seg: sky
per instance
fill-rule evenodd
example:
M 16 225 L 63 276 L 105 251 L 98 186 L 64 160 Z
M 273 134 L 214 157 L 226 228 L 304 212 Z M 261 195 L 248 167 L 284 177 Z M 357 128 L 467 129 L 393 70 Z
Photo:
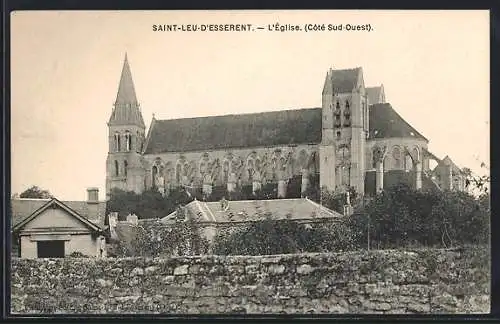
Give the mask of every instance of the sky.
M 363 67 L 365 86 L 384 85 L 386 98 L 404 119 L 430 140 L 429 150 L 443 159 L 447 154 L 461 167 L 468 167 L 480 174 L 486 173 L 479 165 L 484 160 L 489 166 L 489 110 L 489 11 L 460 11 L 87 11 L 13 12 L 11 18 L 11 193 L 20 193 L 35 184 L 64 200 L 85 200 L 87 187 L 98 187 L 100 199 L 105 199 L 105 165 L 108 148 L 107 124 L 115 100 L 125 52 L 128 56 L 137 95 L 148 128 L 153 114 L 159 119 L 164 119 L 320 107 L 323 83 L 328 69 Z M 267 29 L 247 32 L 153 32 L 153 24 L 249 24 Z M 298 25 L 304 28 L 305 24 L 343 25 L 343 31 L 268 31 L 267 25 Z M 371 26 L 371 31 L 346 31 L 346 24 Z

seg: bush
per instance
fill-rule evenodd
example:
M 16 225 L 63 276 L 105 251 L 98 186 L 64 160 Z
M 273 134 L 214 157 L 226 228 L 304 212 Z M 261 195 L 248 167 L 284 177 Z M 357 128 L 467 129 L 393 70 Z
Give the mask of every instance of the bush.
M 165 224 L 155 221 L 139 226 L 134 227 L 130 241 L 123 240 L 115 243 L 109 254 L 118 257 L 154 257 L 178 255 L 193 255 L 206 254 L 208 251 L 209 244 L 206 238 L 202 235 L 199 227 L 195 220 L 190 220 L 184 221 L 186 216 L 183 208 L 178 208 L 177 213 L 178 217 L 175 223 L 171 224 Z
M 355 243 L 349 238 L 354 237 L 350 232 L 350 228 L 343 223 L 335 223 L 301 224 L 295 221 L 289 220 L 275 220 L 268 218 L 260 221 L 253 222 L 247 225 L 239 227 L 231 232 L 222 233 L 217 236 L 214 241 L 214 253 L 221 255 L 260 255 L 315 252 L 344 251 L 358 248 Z
M 391 248 L 406 247 L 415 245 L 447 248 L 469 244 L 486 244 L 489 240 L 489 222 L 490 214 L 486 198 L 478 199 L 465 192 L 447 191 L 416 191 L 405 185 L 397 185 L 379 194 L 372 200 L 364 206 L 357 206 L 355 214 L 351 218 L 350 222 L 354 232 L 360 233 L 360 240 L 367 244 L 369 227 L 371 245 L 380 248 Z
M 367 247 L 376 248 L 407 248 L 424 247 L 446 248 L 470 245 L 483 245 L 489 243 L 490 232 L 489 223 L 490 213 L 489 196 L 474 197 L 464 192 L 456 192 L 416 191 L 405 185 L 397 185 L 379 194 L 371 200 L 366 202 L 352 194 L 353 200 L 357 202 L 353 215 L 346 217 L 340 223 L 326 222 L 307 225 L 288 220 L 273 220 L 271 215 L 264 215 L 264 220 L 245 225 L 230 232 L 222 233 L 215 238 L 214 252 L 218 254 L 248 254 L 253 255 L 310 252 L 330 252 L 354 250 Z M 324 204 L 328 207 L 339 211 L 345 200 L 345 195 L 328 193 L 323 198 Z
M 81 252 L 77 251 L 72 252 L 69 256 L 69 257 L 76 258 L 86 258 L 90 257 L 86 255 Z

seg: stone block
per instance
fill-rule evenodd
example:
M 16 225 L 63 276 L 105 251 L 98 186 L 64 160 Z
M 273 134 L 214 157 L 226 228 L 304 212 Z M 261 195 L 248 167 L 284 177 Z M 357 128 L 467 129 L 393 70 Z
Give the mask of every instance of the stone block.
M 174 276 L 183 275 L 187 275 L 188 273 L 189 265 L 181 265 L 183 266 L 176 267 L 174 270 Z

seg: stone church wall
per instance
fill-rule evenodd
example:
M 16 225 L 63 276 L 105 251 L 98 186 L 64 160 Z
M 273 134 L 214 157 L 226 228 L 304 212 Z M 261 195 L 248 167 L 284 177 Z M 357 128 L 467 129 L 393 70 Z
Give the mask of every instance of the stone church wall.
M 404 170 L 406 165 L 410 165 L 409 160 L 406 162 L 403 153 L 403 148 L 406 147 L 411 150 L 412 154 L 416 147 L 421 157 L 422 157 L 422 150 L 427 148 L 427 143 L 423 140 L 419 139 L 405 138 L 383 138 L 377 139 L 370 140 L 366 142 L 366 171 L 375 171 L 375 168 L 373 164 L 373 157 L 372 152 L 375 146 L 382 147 L 386 146 L 387 150 L 384 161 L 384 171 L 395 170 Z M 393 154 L 395 147 L 399 148 L 402 154 L 401 157 L 401 163 L 399 167 L 395 161 Z
M 363 251 L 335 254 L 307 254 L 264 256 L 215 256 L 181 257 L 166 259 L 43 259 L 12 259 L 11 313 L 59 313 L 115 314 L 138 313 L 188 314 L 198 313 L 238 313 L 242 314 L 269 313 L 275 314 L 350 313 L 402 314 L 421 313 L 463 313 L 490 312 L 490 256 L 488 248 L 470 248 L 463 250 Z
M 188 166 L 186 171 L 187 177 L 183 180 L 181 175 L 180 181 L 188 185 L 193 184 L 197 186 L 202 186 L 204 180 L 202 174 L 201 167 L 201 162 L 205 162 L 205 173 L 210 173 L 213 185 L 225 185 L 224 176 L 224 161 L 227 160 L 229 168 L 228 173 L 228 179 L 231 172 L 235 172 L 236 180 L 239 178 L 242 184 L 252 184 L 249 178 L 247 161 L 250 157 L 253 158 L 253 163 L 259 171 L 263 183 L 266 179 L 271 182 L 273 164 L 272 159 L 276 157 L 277 164 L 275 167 L 278 172 L 280 167 L 284 168 L 282 176 L 277 172 L 276 176 L 287 179 L 300 174 L 304 168 L 313 171 L 314 167 L 319 170 L 319 160 L 315 164 L 311 159 L 314 154 L 318 154 L 318 144 L 302 145 L 270 147 L 244 148 L 228 150 L 200 151 L 176 153 L 166 153 L 144 156 L 146 163 L 147 172 L 150 178 L 148 182 L 150 187 L 154 181 L 152 178 L 152 169 L 154 165 L 159 165 L 164 170 L 163 175 L 165 183 L 175 187 L 178 183 L 176 173 L 179 164 L 183 167 Z M 219 163 L 218 168 L 211 163 L 218 159 Z M 258 159 L 260 162 L 260 168 L 255 164 Z M 184 174 L 184 169 L 181 169 L 181 174 Z

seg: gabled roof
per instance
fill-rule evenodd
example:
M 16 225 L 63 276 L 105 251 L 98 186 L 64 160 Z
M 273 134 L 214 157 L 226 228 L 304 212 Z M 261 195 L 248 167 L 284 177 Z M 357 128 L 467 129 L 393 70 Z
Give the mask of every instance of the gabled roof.
M 281 145 L 313 143 L 321 143 L 322 119 L 321 108 L 288 110 L 246 114 L 163 120 L 154 120 L 148 135 L 148 139 L 145 150 L 145 154 L 156 154 L 166 152 L 180 152 L 204 150 Z
M 135 89 L 128 60 L 126 53 L 125 56 L 116 100 L 108 125 L 137 125 L 144 128 L 145 126 L 143 118 L 139 108 L 139 104 L 137 100 Z
M 383 85 L 379 86 L 373 87 L 369 87 L 365 88 L 368 99 L 370 105 L 382 103 L 385 103 L 385 95 Z
M 442 160 L 439 158 L 434 154 L 425 148 L 422 148 L 423 153 L 425 156 L 430 157 L 430 158 L 436 160 L 439 164 L 439 160 L 440 161 Z
M 370 106 L 369 111 L 369 139 L 386 138 L 393 138 L 397 137 L 402 138 L 412 138 L 425 140 L 427 143 L 428 140 L 400 116 L 392 107 L 389 103 L 385 103 L 381 104 L 375 104 Z
M 336 70 L 330 69 L 326 77 L 324 85 L 323 94 L 332 93 L 348 93 L 352 92 L 357 86 L 361 68 L 357 67 L 352 69 L 342 69 Z
M 462 173 L 462 170 L 455 164 L 451 158 L 448 155 L 446 156 L 438 163 L 438 166 L 443 165 L 451 166 L 453 171 L 454 172 L 458 173 Z
M 270 213 L 273 219 L 279 220 L 288 219 L 296 220 L 333 219 L 342 218 L 343 215 L 329 209 L 306 198 L 300 198 L 298 199 L 249 200 L 241 201 L 226 201 L 227 205 L 223 206 L 220 202 L 204 202 L 195 200 L 188 204 L 186 208 L 190 217 L 195 217 L 201 221 L 217 223 L 244 222 L 258 221 L 264 218 L 266 213 Z M 160 220 L 163 222 L 168 222 L 175 219 L 176 212 L 174 212 Z
M 149 132 L 144 154 L 157 154 L 167 152 L 182 152 L 251 147 L 302 144 L 317 144 L 321 142 L 322 134 L 322 108 L 309 108 L 303 109 L 277 111 L 248 114 L 164 120 L 153 119 Z M 370 105 L 370 138 L 408 137 L 428 140 L 404 120 L 389 103 Z
M 46 210 L 49 208 L 56 207 L 61 209 L 65 211 L 70 215 L 74 217 L 80 221 L 90 229 L 99 233 L 103 229 L 99 225 L 94 223 L 81 215 L 76 211 L 71 208 L 62 202 L 55 198 L 52 198 L 25 218 L 20 221 L 16 224 L 12 226 L 12 231 L 17 231 L 21 229 L 28 223 L 44 212 Z
M 106 202 L 102 201 L 90 204 L 85 201 L 59 201 L 80 215 L 101 227 L 103 227 L 104 223 L 106 208 Z M 21 198 L 19 199 L 11 199 L 11 205 L 12 215 L 11 217 L 12 227 L 17 225 L 46 204 L 52 200 L 50 199 L 35 199 Z

